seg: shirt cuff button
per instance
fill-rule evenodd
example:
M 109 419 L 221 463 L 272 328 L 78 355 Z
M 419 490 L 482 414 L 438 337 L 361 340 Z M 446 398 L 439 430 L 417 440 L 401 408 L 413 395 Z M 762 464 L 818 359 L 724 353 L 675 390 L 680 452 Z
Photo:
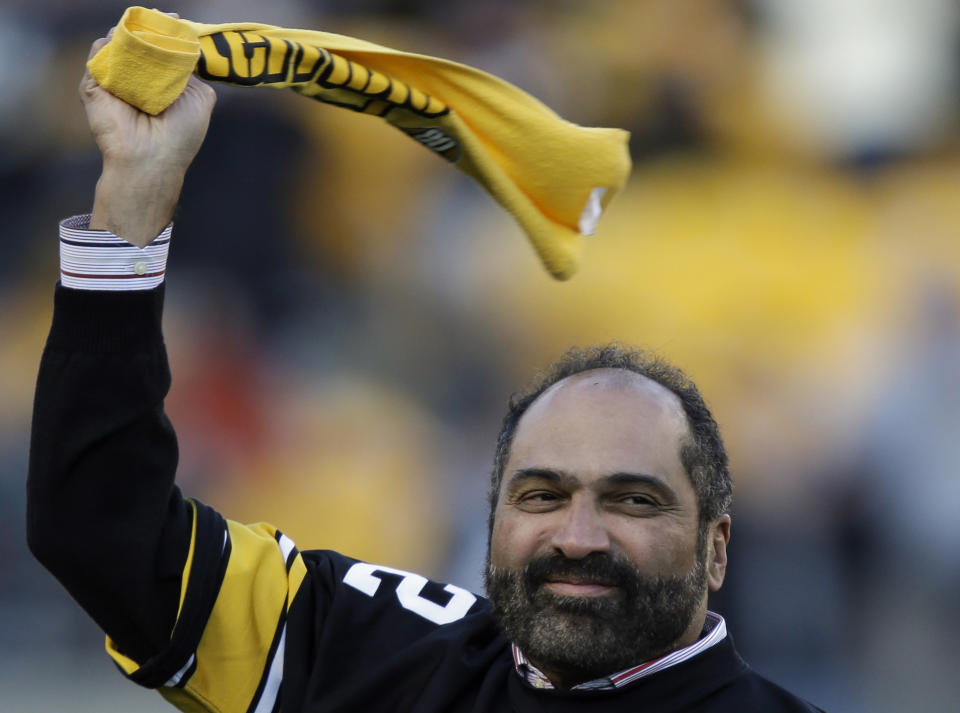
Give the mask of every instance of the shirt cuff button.
M 136 275 L 142 275 L 146 274 L 147 270 L 147 263 L 144 261 L 138 261 L 133 264 L 133 269 Z

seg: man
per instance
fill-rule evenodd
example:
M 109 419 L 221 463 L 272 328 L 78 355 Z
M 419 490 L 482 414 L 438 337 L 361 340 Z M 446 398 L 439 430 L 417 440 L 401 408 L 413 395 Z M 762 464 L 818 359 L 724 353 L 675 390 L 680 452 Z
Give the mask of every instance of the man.
M 204 504 L 184 498 L 173 484 L 177 441 L 162 408 L 170 380 L 160 326 L 169 224 L 187 168 L 202 142 L 216 96 L 194 77 L 176 103 L 159 117 L 148 117 L 104 92 L 87 74 L 80 91 L 104 163 L 91 214 L 61 223 L 61 282 L 56 291 L 54 319 L 38 377 L 28 489 L 28 540 L 33 551 L 108 634 L 107 650 L 127 676 L 190 711 L 491 711 L 728 711 L 737 713 L 818 710 L 752 672 L 736 654 L 722 618 L 706 610 L 707 592 L 723 585 L 730 528 L 730 479 L 717 426 L 693 384 L 672 367 L 617 346 L 571 353 L 532 390 L 512 403 L 498 442 L 491 492 L 487 583 L 489 601 L 452 585 L 442 585 L 405 571 L 357 561 L 330 551 L 302 552 L 275 527 L 232 523 Z

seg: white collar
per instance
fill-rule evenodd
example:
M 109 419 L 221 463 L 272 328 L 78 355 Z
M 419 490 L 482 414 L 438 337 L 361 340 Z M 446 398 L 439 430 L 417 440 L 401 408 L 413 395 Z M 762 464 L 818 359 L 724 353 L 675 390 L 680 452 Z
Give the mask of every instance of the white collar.
M 675 650 L 656 659 L 648 661 L 613 674 L 576 685 L 571 690 L 590 690 L 618 688 L 638 679 L 658 672 L 687 660 L 720 642 L 727 636 L 725 620 L 718 614 L 708 611 L 706 617 L 703 631 L 699 639 L 691 645 Z M 556 688 L 543 673 L 527 660 L 515 644 L 511 644 L 515 667 L 518 674 L 531 686 L 542 689 L 551 689 Z

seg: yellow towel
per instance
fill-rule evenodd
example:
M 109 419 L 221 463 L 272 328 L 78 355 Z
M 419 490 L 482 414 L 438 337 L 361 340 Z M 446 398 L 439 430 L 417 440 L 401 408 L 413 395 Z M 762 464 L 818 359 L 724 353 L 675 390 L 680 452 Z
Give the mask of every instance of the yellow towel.
M 155 10 L 135 7 L 127 8 L 110 41 L 88 62 L 92 76 L 107 90 L 144 111 L 157 115 L 173 102 L 184 88 L 192 71 L 204 79 L 238 85 L 289 88 L 320 101 L 380 116 L 476 179 L 520 223 L 551 276 L 566 280 L 577 270 L 582 248 L 582 235 L 591 235 L 603 210 L 625 182 L 630 170 L 626 130 L 582 127 L 566 121 L 530 95 L 492 75 L 452 61 L 399 51 L 342 35 L 249 23 L 205 24 L 175 19 Z

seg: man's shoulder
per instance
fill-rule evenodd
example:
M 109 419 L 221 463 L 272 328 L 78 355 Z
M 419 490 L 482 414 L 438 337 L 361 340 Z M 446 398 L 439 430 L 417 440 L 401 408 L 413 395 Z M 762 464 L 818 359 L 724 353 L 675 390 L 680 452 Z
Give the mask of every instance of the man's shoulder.
M 324 700 L 341 702 L 344 710 L 382 711 L 406 709 L 410 701 L 417 700 L 416 710 L 451 710 L 452 701 L 472 699 L 484 685 L 505 693 L 504 682 L 512 665 L 507 643 L 491 618 L 487 600 L 465 589 L 393 567 L 360 561 L 332 551 L 314 550 L 301 552 L 307 572 L 304 584 L 290 608 L 287 632 L 284 685 L 297 710 L 312 710 L 314 691 L 324 691 Z
M 429 578 L 423 575 L 395 567 L 362 561 L 330 550 L 310 550 L 302 552 L 309 584 L 299 604 L 319 608 L 315 613 L 331 619 L 334 627 L 360 624 L 382 628 L 385 635 L 401 639 L 416 639 L 440 629 L 451 632 L 492 626 L 489 603 L 485 598 L 462 587 Z
M 748 700 L 753 707 L 749 710 L 768 711 L 772 713 L 825 713 L 822 709 L 793 693 L 750 668 L 748 668 L 731 686 L 729 693 L 742 702 Z
M 636 682 L 636 694 L 644 701 L 655 700 L 660 709 L 704 713 L 823 713 L 820 709 L 757 672 L 743 660 L 735 648 L 732 638 L 729 634 L 719 642 L 689 659 L 649 677 Z
M 306 550 L 301 553 L 305 565 L 319 585 L 331 590 L 345 587 L 373 598 L 393 598 L 408 610 L 438 624 L 450 623 L 479 608 L 485 608 L 489 605 L 484 597 L 457 585 L 430 578 L 419 573 L 391 566 L 360 560 L 332 550 Z M 439 606 L 444 611 L 419 603 L 423 601 L 429 601 Z

